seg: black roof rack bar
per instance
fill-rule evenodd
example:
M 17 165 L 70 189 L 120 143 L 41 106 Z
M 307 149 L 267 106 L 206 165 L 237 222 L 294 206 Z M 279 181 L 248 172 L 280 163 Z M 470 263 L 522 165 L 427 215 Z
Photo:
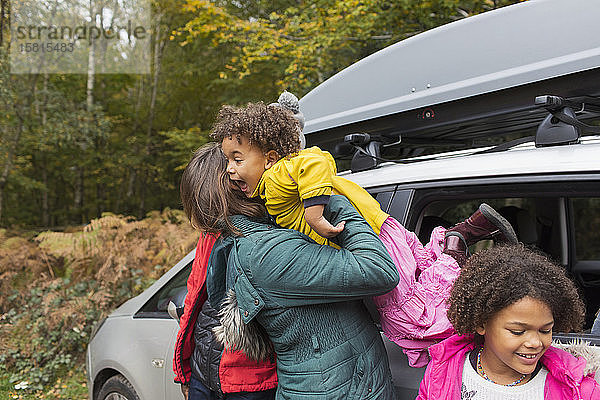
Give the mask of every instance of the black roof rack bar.
M 526 110 L 545 108 L 550 113 L 538 127 L 536 135 L 518 138 L 478 152 L 473 154 L 484 154 L 504 151 L 521 144 L 534 141 L 537 147 L 578 143 L 582 131 L 600 134 L 600 126 L 594 126 L 583 123 L 577 117 L 573 108 L 580 108 L 581 112 L 600 114 L 600 98 L 588 96 L 582 96 L 571 98 L 549 95 L 535 96 L 534 105 Z M 410 163 L 416 160 L 398 159 L 389 159 L 381 157 L 381 151 L 383 147 L 400 144 L 433 146 L 464 145 L 469 145 L 468 133 L 460 139 L 447 139 L 447 137 L 456 137 L 456 133 L 465 130 L 482 127 L 482 124 L 468 124 L 456 126 L 452 132 L 442 132 L 437 136 L 431 136 L 427 138 L 403 137 L 401 132 L 384 135 L 371 135 L 367 133 L 361 133 L 351 134 L 344 137 L 345 145 L 336 147 L 339 156 L 342 152 L 348 155 L 354 150 L 351 166 L 353 172 L 368 170 L 376 167 L 382 162 Z M 485 124 L 485 130 L 493 129 L 487 125 L 498 125 L 498 136 L 521 128 L 525 125 L 534 126 L 535 122 L 527 123 L 531 118 L 531 113 L 521 113 L 506 121 L 493 120 Z M 481 131 L 472 133 L 471 144 L 481 136 Z M 591 105 L 591 109 L 585 110 L 585 104 Z M 394 137 L 398 142 L 389 142 Z
M 584 111 L 586 102 L 581 98 L 563 98 L 559 96 L 547 95 L 535 97 L 535 104 L 545 108 L 557 119 L 565 123 L 596 134 L 600 133 L 600 127 L 586 124 L 578 120 L 574 112 L 579 108 Z M 587 104 L 596 105 L 600 105 L 600 98 L 595 98 L 587 96 L 584 100 L 587 100 Z M 565 112 L 563 111 L 568 109 L 572 112 Z
M 535 106 L 541 106 L 549 110 L 557 110 L 566 107 L 571 107 L 575 112 L 579 108 L 584 111 L 586 105 L 590 105 L 598 107 L 600 108 L 600 98 L 589 96 L 582 96 L 566 98 L 553 95 L 544 95 L 535 97 Z

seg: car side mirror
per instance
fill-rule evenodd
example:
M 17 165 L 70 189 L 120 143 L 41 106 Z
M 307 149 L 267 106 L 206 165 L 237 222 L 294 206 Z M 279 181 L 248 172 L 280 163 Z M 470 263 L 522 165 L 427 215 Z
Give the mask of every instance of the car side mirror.
M 179 322 L 181 317 L 184 312 L 184 307 L 185 299 L 187 295 L 187 287 L 184 286 L 175 293 L 171 298 L 168 304 L 167 309 L 169 316 Z

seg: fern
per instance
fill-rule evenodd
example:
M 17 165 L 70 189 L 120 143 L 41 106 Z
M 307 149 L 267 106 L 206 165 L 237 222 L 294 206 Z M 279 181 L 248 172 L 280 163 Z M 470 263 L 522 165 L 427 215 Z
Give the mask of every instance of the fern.
M 87 341 L 94 323 L 124 301 L 145 289 L 195 246 L 199 236 L 190 226 L 182 211 L 168 209 L 161 212 L 152 212 L 143 220 L 108 213 L 92 221 L 82 229 L 62 232 L 43 232 L 32 238 L 11 236 L 5 231 L 0 231 L 0 290 L 4 295 L 0 299 L 0 361 L 14 374 L 13 378 L 32 382 L 33 389 L 47 386 L 63 368 L 82 364 Z

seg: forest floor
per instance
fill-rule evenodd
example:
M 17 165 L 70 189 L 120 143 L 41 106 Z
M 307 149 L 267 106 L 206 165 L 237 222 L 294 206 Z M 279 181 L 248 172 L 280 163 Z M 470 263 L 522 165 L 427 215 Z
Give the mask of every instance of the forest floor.
M 43 399 L 54 400 L 88 400 L 88 391 L 85 373 L 81 366 L 66 373 L 64 377 L 58 378 L 53 385 L 43 390 L 31 391 L 26 387 L 21 389 L 24 382 L 10 382 L 10 374 L 5 371 L 0 373 L 0 399 L 31 400 Z
M 85 351 L 94 325 L 122 303 L 142 292 L 167 271 L 196 245 L 199 234 L 193 230 L 182 211 L 168 209 L 162 212 L 153 212 L 141 220 L 108 213 L 86 225 L 61 232 L 17 232 L 0 229 L 0 294 L 0 359 L 0 399 L 66 399 L 79 400 L 87 398 L 85 363 Z

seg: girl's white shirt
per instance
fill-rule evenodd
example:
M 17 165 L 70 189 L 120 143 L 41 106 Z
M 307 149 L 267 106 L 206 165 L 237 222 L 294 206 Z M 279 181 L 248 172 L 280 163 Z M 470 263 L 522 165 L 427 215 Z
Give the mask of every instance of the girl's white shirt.
M 496 384 L 485 379 L 477 373 L 470 363 L 468 353 L 463 367 L 461 391 L 461 400 L 544 400 L 544 389 L 546 378 L 548 372 L 543 366 L 533 379 L 524 384 L 510 387 Z

